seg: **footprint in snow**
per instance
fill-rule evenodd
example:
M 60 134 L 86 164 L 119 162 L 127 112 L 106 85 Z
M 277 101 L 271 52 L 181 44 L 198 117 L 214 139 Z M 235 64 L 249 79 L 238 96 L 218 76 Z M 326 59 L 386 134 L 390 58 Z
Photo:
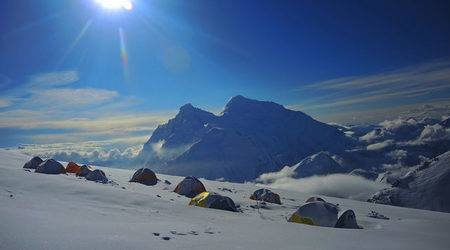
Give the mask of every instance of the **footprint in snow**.
M 169 232 L 172 234 L 177 235 L 186 235 L 186 233 L 181 233 L 174 230 Z
M 162 238 L 162 239 L 167 241 L 171 239 L 171 237 L 165 236 L 160 238 Z

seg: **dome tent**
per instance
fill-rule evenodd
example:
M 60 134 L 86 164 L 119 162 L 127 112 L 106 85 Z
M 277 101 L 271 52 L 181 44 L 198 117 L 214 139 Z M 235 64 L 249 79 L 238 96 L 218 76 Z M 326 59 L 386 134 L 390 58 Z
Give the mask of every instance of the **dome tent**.
M 24 164 L 23 168 L 30 169 L 36 169 L 43 161 L 40 157 L 36 156 L 34 157 L 29 161 Z
M 78 176 L 85 177 L 94 170 L 89 166 L 85 165 L 83 165 L 80 167 L 80 171 L 77 173 L 75 174 Z
M 338 208 L 336 205 L 326 202 L 315 201 L 317 202 L 311 202 L 307 203 L 302 206 L 290 217 L 288 221 L 298 223 L 321 226 L 328 227 L 334 227 L 338 219 Z
M 280 204 L 281 204 L 280 196 L 277 194 L 268 189 L 257 189 L 250 197 L 250 199 L 259 201 L 263 201 L 271 203 Z
M 231 198 L 214 193 L 207 192 L 203 192 L 191 199 L 189 205 L 193 205 L 201 207 L 216 209 L 224 210 L 229 211 L 236 212 L 237 210 L 234 202 Z
M 305 203 L 314 202 L 325 202 L 325 200 L 319 197 L 312 197 L 308 198 L 305 202 Z
M 358 229 L 363 229 L 357 224 L 356 217 L 356 216 L 353 210 L 346 210 L 339 218 L 335 226 L 337 228 Z
M 135 182 L 143 184 L 148 186 L 155 185 L 156 185 L 158 180 L 155 173 L 151 170 L 148 168 L 140 168 L 142 169 L 137 170 L 132 177 L 129 182 Z
M 50 174 L 61 174 L 65 173 L 65 169 L 63 165 L 57 161 L 53 159 L 49 159 L 39 164 L 40 165 L 36 168 L 35 172 L 39 173 Z
M 206 190 L 203 184 L 196 178 L 191 176 L 187 176 L 189 177 L 186 177 L 178 184 L 174 190 L 174 192 L 187 197 L 192 198 L 201 193 L 206 191 Z
M 66 172 L 69 173 L 74 173 L 76 174 L 80 172 L 81 170 L 81 166 L 80 166 L 73 162 L 69 162 L 66 167 Z
M 86 176 L 86 180 L 98 182 L 103 183 L 107 183 L 108 181 L 108 180 L 105 174 L 102 170 L 97 169 L 93 171 L 92 171 Z

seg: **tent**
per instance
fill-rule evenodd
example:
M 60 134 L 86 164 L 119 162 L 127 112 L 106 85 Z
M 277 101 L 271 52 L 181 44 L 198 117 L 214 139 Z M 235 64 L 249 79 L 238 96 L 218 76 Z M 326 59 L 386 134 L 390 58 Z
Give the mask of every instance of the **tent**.
M 187 176 L 189 177 L 186 177 L 178 184 L 174 190 L 174 192 L 179 193 L 177 194 L 183 195 L 187 197 L 192 198 L 201 193 L 206 191 L 206 190 L 203 184 L 196 178 L 191 176 Z
M 38 165 L 38 166 L 35 171 L 35 172 L 39 173 L 50 174 L 61 174 L 65 173 L 65 169 L 63 165 L 57 161 L 53 159 L 49 159 Z
M 36 169 L 43 161 L 40 157 L 36 156 L 31 159 L 31 160 L 24 164 L 23 168 L 30 169 Z
M 334 227 L 338 219 L 337 217 L 339 208 L 336 205 L 326 202 L 315 201 L 317 202 L 311 202 L 307 203 L 302 206 L 290 217 L 288 221 L 298 223 L 321 226 L 330 227 Z
M 91 167 L 86 165 L 82 165 L 80 168 L 80 171 L 77 173 L 76 174 L 77 176 L 86 177 L 89 173 L 93 171 Z
M 311 197 L 309 198 L 305 201 L 306 203 L 319 201 L 321 202 L 325 202 L 325 200 L 319 197 Z
M 231 198 L 214 193 L 207 192 L 203 192 L 191 199 L 189 205 L 193 205 L 201 207 L 216 209 L 224 210 L 229 211 L 236 212 L 237 210 L 234 202 Z
M 257 189 L 250 197 L 250 199 L 255 200 L 268 202 L 270 203 L 281 204 L 280 196 L 277 194 L 268 189 Z
M 346 210 L 339 218 L 335 226 L 337 228 L 358 229 L 362 229 L 362 227 L 361 227 L 357 224 L 356 217 L 355 213 L 351 210 Z
M 92 181 L 104 183 L 107 183 L 108 181 L 108 180 L 105 174 L 102 170 L 97 169 L 95 170 L 90 172 L 86 177 L 87 180 Z
M 138 170 L 134 173 L 134 174 L 130 180 L 130 182 L 135 182 L 143 184 L 148 186 L 152 185 L 156 185 L 158 180 L 155 173 L 151 170 L 148 168 L 142 168 Z
M 69 173 L 74 173 L 76 174 L 80 172 L 81 170 L 81 166 L 80 166 L 73 162 L 69 162 L 66 167 L 66 172 Z

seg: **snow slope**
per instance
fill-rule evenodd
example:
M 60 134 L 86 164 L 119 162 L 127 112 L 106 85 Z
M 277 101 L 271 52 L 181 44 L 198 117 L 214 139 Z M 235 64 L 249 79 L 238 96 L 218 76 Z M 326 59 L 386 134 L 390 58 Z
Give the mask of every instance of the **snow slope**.
M 393 187 L 385 189 L 375 194 L 371 200 L 378 203 L 432 210 L 446 212 L 450 212 L 450 151 L 449 151 L 435 158 L 431 162 L 427 162 L 420 166 L 410 171 L 403 176 L 393 181 Z
M 189 199 L 170 192 L 183 177 L 158 175 L 160 179 L 171 181 L 170 185 L 161 182 L 152 187 L 127 182 L 134 172 L 129 170 L 102 168 L 114 184 L 101 184 L 87 181 L 72 175 L 48 175 L 25 171 L 22 166 L 30 158 L 10 150 L 0 150 L 0 249 L 216 249 L 410 249 L 447 249 L 450 242 L 448 231 L 450 224 L 450 214 L 404 208 L 326 197 L 328 201 L 340 204 L 341 212 L 350 208 L 356 212 L 358 223 L 366 229 L 360 230 L 326 228 L 285 222 L 287 218 L 311 195 L 298 192 L 273 190 L 280 193 L 283 205 L 269 204 L 267 209 L 256 209 L 249 207 L 257 203 L 247 198 L 258 187 L 253 184 L 240 184 L 202 180 L 207 189 L 230 197 L 244 210 L 239 213 L 187 206 Z M 390 221 L 371 218 L 365 216 L 371 209 L 390 217 Z M 161 237 L 171 237 L 167 241 Z

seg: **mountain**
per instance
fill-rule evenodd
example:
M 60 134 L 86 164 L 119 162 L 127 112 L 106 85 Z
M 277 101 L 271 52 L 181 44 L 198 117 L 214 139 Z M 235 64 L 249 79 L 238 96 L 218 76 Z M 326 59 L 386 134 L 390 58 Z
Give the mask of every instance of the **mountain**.
M 450 212 L 450 151 L 435 158 L 430 162 L 426 162 L 403 176 L 399 178 L 392 183 L 392 187 L 383 190 L 374 195 L 369 201 L 377 203 L 423 209 L 445 212 Z
M 337 162 L 331 157 L 329 153 L 322 151 L 318 153 L 307 157 L 297 164 L 291 167 L 294 169 L 294 176 L 292 177 L 298 178 L 302 178 L 311 176 L 316 175 L 326 175 L 335 173 L 339 173 L 346 172 L 346 169 L 344 168 Z
M 165 124 L 158 127 L 144 146 L 140 156 L 146 165 L 154 168 L 163 173 L 181 175 L 194 175 L 210 179 L 222 179 L 242 182 L 254 179 L 263 173 L 277 171 L 283 166 L 295 164 L 305 157 L 321 151 L 341 152 L 353 142 L 336 128 L 316 120 L 302 112 L 290 110 L 273 102 L 252 100 L 239 95 L 230 99 L 222 113 L 218 115 L 196 108 L 189 104 L 182 106 L 178 114 Z

